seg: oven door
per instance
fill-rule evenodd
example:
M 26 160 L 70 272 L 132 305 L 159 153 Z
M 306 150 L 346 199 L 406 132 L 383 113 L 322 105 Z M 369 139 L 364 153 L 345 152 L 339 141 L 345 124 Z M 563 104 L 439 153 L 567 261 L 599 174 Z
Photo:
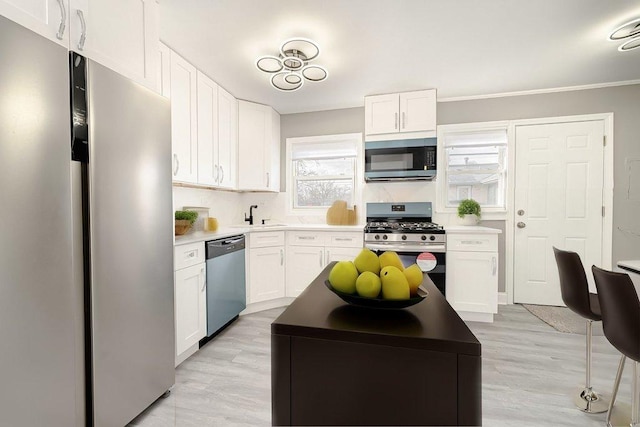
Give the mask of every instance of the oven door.
M 436 138 L 425 138 L 424 139 L 389 141 L 374 141 L 365 143 L 365 181 L 404 179 L 433 179 L 436 174 Z
M 406 245 L 375 243 L 365 243 L 365 247 L 373 251 L 378 255 L 386 251 L 393 251 L 398 254 L 405 268 L 415 263 L 420 267 L 424 274 L 428 275 L 433 282 L 442 294 L 446 296 L 445 278 L 446 268 L 446 258 L 445 245 Z

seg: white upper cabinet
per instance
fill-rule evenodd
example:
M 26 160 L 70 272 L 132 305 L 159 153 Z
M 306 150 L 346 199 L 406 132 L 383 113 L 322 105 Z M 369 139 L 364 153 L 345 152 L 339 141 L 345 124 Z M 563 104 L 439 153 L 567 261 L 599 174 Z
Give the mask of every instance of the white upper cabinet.
M 69 0 L 0 0 L 0 15 L 5 17 L 65 47 L 69 46 Z
M 236 185 L 237 164 L 237 100 L 230 94 L 198 70 L 197 75 L 198 122 L 198 183 L 223 188 L 233 189 Z
M 152 89 L 156 90 L 158 38 L 158 6 L 155 0 L 70 0 L 69 14 L 70 32 L 70 49 L 75 51 L 119 73 Z
M 246 101 L 239 101 L 238 106 L 239 117 L 238 160 L 239 169 L 238 174 L 238 186 L 240 190 L 267 191 L 279 192 L 279 170 L 280 158 L 279 115 L 271 107 Z
M 188 183 L 198 183 L 197 166 L 198 150 L 197 137 L 197 73 L 195 68 L 172 50 L 170 64 L 170 73 L 172 140 L 172 168 L 173 180 Z
M 155 0 L 0 0 L 0 14 L 55 42 L 81 54 L 129 78 L 155 90 L 157 74 L 158 26 L 158 6 Z
M 237 188 L 238 138 L 238 101 L 228 92 L 221 87 L 218 87 L 218 164 L 219 168 L 218 187 L 233 189 Z
M 402 93 L 399 95 L 400 107 L 400 132 L 406 132 L 431 131 L 436 131 L 436 90 L 425 90 L 423 91 Z
M 367 136 L 381 136 L 367 139 L 369 140 L 380 139 L 399 139 L 435 136 L 436 126 L 436 89 L 393 94 L 378 95 L 365 97 L 365 132 Z
M 197 73 L 197 141 L 198 183 L 209 185 L 217 185 L 221 175 L 218 158 L 218 85 L 198 70 Z
M 365 97 L 365 112 L 366 118 L 365 120 L 366 134 L 382 134 L 398 132 L 399 128 L 399 94 L 389 94 L 387 95 L 381 95 Z
M 156 80 L 157 86 L 156 91 L 165 97 L 170 98 L 170 83 L 171 51 L 168 46 L 167 46 L 162 43 L 158 43 L 157 62 L 157 75 Z

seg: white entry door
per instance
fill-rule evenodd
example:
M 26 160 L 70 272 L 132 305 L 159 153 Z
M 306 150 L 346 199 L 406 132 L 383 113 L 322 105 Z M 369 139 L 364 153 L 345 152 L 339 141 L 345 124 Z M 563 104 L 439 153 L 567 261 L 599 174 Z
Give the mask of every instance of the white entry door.
M 514 297 L 514 302 L 547 305 L 564 306 L 561 296 L 558 271 L 552 247 L 578 252 L 585 268 L 591 291 L 596 292 L 590 270 L 591 264 L 602 265 L 602 236 L 603 222 L 602 213 L 603 199 L 604 121 L 592 121 L 516 126 L 515 197 Z

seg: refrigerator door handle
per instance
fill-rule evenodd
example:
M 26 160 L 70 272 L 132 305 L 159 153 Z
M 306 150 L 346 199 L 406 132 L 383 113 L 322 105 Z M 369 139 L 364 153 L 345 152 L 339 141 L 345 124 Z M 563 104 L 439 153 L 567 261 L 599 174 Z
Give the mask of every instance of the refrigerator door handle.
M 84 17 L 83 11 L 79 9 L 78 8 L 77 13 L 78 17 L 80 20 L 82 31 L 81 29 L 81 34 L 80 39 L 78 43 L 78 50 L 81 50 L 80 51 L 84 50 L 84 45 L 86 41 L 87 32 L 86 31 L 86 23 Z
M 66 29 L 66 15 L 67 15 L 65 6 L 63 0 L 57 0 L 60 8 L 61 15 L 61 19 L 56 37 L 57 39 L 62 40 L 63 38 L 64 33 Z

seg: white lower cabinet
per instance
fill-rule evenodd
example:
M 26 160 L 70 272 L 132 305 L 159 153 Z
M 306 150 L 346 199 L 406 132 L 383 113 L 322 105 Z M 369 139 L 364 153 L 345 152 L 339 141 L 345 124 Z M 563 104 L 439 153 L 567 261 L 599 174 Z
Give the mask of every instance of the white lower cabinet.
M 247 263 L 248 267 L 247 276 L 247 304 L 255 303 L 283 297 L 285 296 L 285 262 L 284 231 L 275 231 L 273 232 L 258 232 L 250 233 L 248 237 L 249 243 L 248 242 Z
M 175 266 L 174 281 L 175 321 L 176 351 L 176 361 L 181 360 L 181 355 L 198 344 L 199 340 L 205 337 L 206 333 L 206 267 L 204 253 L 204 242 L 176 246 L 174 257 Z
M 359 253 L 363 246 L 363 232 L 327 232 L 305 231 L 291 231 L 287 233 L 286 292 L 286 297 L 297 297 L 318 275 L 331 261 L 353 260 Z
M 498 287 L 498 253 L 497 234 L 456 234 L 447 236 L 446 281 L 446 298 L 451 305 L 465 320 L 478 321 L 493 321 L 493 316 L 497 311 Z

